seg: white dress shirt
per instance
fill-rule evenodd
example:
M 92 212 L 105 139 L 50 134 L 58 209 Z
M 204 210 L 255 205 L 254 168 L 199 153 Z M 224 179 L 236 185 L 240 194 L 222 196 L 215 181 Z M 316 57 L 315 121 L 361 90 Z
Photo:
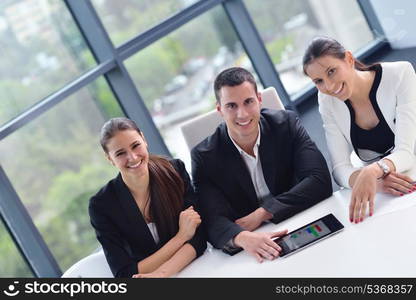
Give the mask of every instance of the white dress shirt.
M 228 134 L 235 147 L 236 147 L 245 163 L 249 172 L 260 206 L 262 203 L 262 199 L 270 194 L 270 192 L 265 181 L 261 164 L 260 156 L 258 150 L 260 143 L 260 139 L 261 135 L 260 126 L 258 126 L 258 135 L 257 139 L 253 148 L 254 157 L 245 152 L 242 148 L 238 146 L 238 144 L 234 141 L 229 132 Z M 236 247 L 232 238 L 226 245 L 227 246 Z
M 147 225 L 149 229 L 156 244 L 160 243 L 159 242 L 159 236 L 157 231 L 156 224 L 152 222 L 150 223 L 147 224 Z
M 246 165 L 248 169 L 260 206 L 263 198 L 270 195 L 270 192 L 265 181 L 261 164 L 260 156 L 258 150 L 260 143 L 260 137 L 261 135 L 260 126 L 258 126 L 258 135 L 257 139 L 253 148 L 254 157 L 247 153 L 242 149 L 238 145 L 232 138 L 229 132 L 228 133 L 231 140 L 239 152 Z

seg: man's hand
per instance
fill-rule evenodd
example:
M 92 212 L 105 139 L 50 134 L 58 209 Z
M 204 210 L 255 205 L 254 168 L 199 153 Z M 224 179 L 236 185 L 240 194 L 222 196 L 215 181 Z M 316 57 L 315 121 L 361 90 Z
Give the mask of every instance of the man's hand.
M 279 256 L 282 249 L 272 239 L 278 237 L 285 235 L 287 233 L 287 229 L 282 231 L 269 233 L 244 231 L 240 232 L 234 239 L 234 245 L 241 247 L 250 254 L 256 257 L 257 261 L 261 263 L 265 259 L 273 260 Z
M 263 208 L 261 207 L 246 216 L 236 220 L 235 223 L 240 226 L 245 230 L 250 231 L 252 231 L 256 229 L 265 221 L 270 219 L 274 216 Z

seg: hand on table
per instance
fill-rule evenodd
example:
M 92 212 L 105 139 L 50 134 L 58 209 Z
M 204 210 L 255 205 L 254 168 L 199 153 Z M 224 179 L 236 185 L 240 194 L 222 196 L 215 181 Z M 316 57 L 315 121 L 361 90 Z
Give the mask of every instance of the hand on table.
M 363 221 L 366 215 L 368 207 L 370 217 L 374 214 L 374 210 L 375 194 L 377 191 L 399 196 L 413 192 L 416 188 L 413 184 L 413 180 L 409 176 L 396 172 L 392 172 L 384 178 L 377 180 L 377 176 L 371 168 L 370 166 L 362 169 L 358 175 L 353 186 L 349 210 L 350 216 L 350 221 L 353 222 L 358 223 Z
M 269 233 L 259 232 L 242 231 L 234 238 L 234 242 L 237 246 L 241 247 L 248 252 L 252 256 L 256 257 L 257 261 L 261 263 L 265 259 L 272 260 L 276 258 L 280 255 L 281 249 L 279 245 L 273 241 L 273 239 L 284 235 L 287 233 L 287 229 L 282 231 Z
M 379 180 L 377 188 L 378 191 L 394 195 L 395 196 L 402 196 L 406 194 L 410 193 L 416 190 L 416 186 L 413 184 L 413 180 L 408 176 L 400 173 L 392 172 L 382 180 Z
M 353 187 L 349 209 L 349 213 L 350 221 L 356 223 L 363 221 L 366 215 L 367 207 L 369 208 L 369 214 L 371 217 L 374 212 L 374 200 L 377 187 L 377 177 L 371 168 L 366 167 L 361 170 L 356 179 Z
M 134 278 L 164 278 L 168 277 L 166 273 L 162 271 L 155 270 L 154 272 L 141 274 L 135 274 L 131 277 Z

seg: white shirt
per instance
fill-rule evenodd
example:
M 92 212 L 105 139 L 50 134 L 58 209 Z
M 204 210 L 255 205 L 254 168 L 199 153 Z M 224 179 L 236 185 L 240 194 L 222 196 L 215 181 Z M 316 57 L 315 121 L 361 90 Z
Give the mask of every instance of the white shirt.
M 260 137 L 261 135 L 260 126 L 258 126 L 258 135 L 257 139 L 253 148 L 253 152 L 255 157 L 251 156 L 238 146 L 231 136 L 228 131 L 228 134 L 235 147 L 236 147 L 245 163 L 249 172 L 259 203 L 261 206 L 262 200 L 265 196 L 270 195 L 270 192 L 265 181 L 262 169 L 261 162 L 258 150 L 260 143 Z M 225 245 L 236 247 L 233 241 L 234 237 Z
M 253 148 L 253 152 L 255 157 L 251 156 L 242 149 L 237 144 L 232 138 L 229 132 L 228 133 L 231 140 L 239 152 L 246 165 L 248 170 L 258 199 L 261 205 L 263 197 L 270 195 L 270 192 L 265 181 L 261 164 L 260 156 L 258 150 L 260 143 L 260 137 L 261 135 L 260 126 L 258 126 L 258 135 L 257 139 Z
M 147 225 L 149 229 L 156 244 L 160 243 L 159 242 L 159 238 L 156 226 L 156 224 L 152 222 L 153 223 L 148 223 Z

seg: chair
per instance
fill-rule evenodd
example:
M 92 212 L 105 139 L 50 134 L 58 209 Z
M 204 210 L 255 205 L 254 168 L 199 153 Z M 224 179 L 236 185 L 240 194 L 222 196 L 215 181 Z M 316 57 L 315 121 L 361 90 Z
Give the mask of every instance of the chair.
M 215 109 L 205 114 L 195 117 L 185 122 L 181 125 L 181 130 L 187 144 L 189 150 L 190 150 L 205 138 L 214 132 L 217 126 L 222 122 L 222 118 L 219 113 Z M 279 110 L 283 110 L 285 109 L 274 87 L 270 87 L 265 89 L 261 92 L 262 100 L 262 107 L 267 108 Z
M 89 277 L 94 278 L 110 278 L 114 277 L 111 271 L 104 254 L 103 250 L 92 254 L 84 258 L 77 262 L 66 271 L 64 273 L 61 277 L 65 278 Z

